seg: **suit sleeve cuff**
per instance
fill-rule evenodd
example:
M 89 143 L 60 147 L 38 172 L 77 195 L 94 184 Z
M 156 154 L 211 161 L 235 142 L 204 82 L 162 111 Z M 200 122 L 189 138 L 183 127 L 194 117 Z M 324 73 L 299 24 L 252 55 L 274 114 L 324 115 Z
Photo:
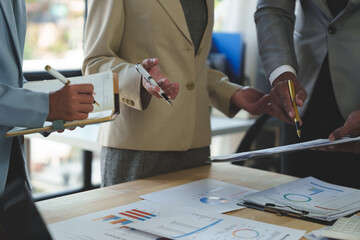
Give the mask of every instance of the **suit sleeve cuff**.
M 271 72 L 269 76 L 269 79 L 271 86 L 278 76 L 285 72 L 290 72 L 294 74 L 296 77 L 296 72 L 294 68 L 292 66 L 288 65 L 281 65 Z

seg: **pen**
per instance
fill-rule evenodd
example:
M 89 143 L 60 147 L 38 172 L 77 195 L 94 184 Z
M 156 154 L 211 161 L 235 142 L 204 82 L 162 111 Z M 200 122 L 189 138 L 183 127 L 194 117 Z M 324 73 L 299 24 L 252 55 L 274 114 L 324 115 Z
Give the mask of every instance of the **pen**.
M 292 80 L 288 80 L 288 85 L 291 99 L 293 107 L 295 111 L 295 115 L 294 120 L 296 127 L 296 131 L 299 138 L 300 138 L 301 134 L 300 127 L 300 119 L 299 115 L 298 110 L 295 99 L 296 99 L 295 95 L 295 91 L 294 86 Z
M 159 93 L 166 101 L 168 104 L 172 105 L 172 103 L 169 98 L 156 82 L 152 77 L 139 62 L 135 66 L 138 72 L 149 82 L 155 86 L 159 87 L 160 90 Z
M 54 77 L 59 80 L 66 85 L 72 84 L 70 83 L 72 82 L 65 77 L 59 72 L 55 69 L 51 67 L 48 65 L 46 65 L 45 68 L 45 70 L 49 72 L 49 74 L 50 74 Z M 99 107 L 101 106 L 94 100 L 93 104 L 97 105 Z

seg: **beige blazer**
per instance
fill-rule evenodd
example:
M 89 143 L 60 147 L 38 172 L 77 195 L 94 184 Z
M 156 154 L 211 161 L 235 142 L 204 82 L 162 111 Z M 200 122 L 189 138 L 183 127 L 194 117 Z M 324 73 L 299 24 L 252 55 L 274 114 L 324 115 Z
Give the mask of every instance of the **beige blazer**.
M 260 55 L 266 75 L 269 76 L 272 71 L 279 66 L 284 65 L 291 65 L 297 70 L 298 78 L 300 82 L 308 92 L 308 97 L 303 108 L 301 110 L 303 113 L 310 99 L 313 89 L 322 64 L 328 52 L 330 70 L 335 96 L 342 115 L 345 119 L 353 111 L 360 109 L 360 4 L 360 0 L 349 0 L 346 8 L 335 17 L 333 17 L 325 0 L 300 0 L 297 10 L 297 17 L 295 18 L 295 12 L 296 0 L 258 0 L 257 10 L 255 14 L 255 19 L 257 26 L 259 49 Z
M 125 149 L 159 151 L 179 151 L 206 146 L 210 146 L 211 136 L 209 103 L 230 117 L 235 115 L 240 110 L 230 104 L 230 99 L 233 93 L 238 90 L 240 86 L 230 83 L 227 77 L 218 71 L 211 70 L 206 67 L 206 59 L 210 49 L 213 24 L 213 18 L 214 0 L 207 0 L 208 12 L 208 23 L 203 38 L 196 56 L 181 4 L 179 0 L 90 0 L 85 33 L 85 59 L 82 70 L 84 74 L 90 74 L 110 69 L 119 73 L 120 103 L 120 114 L 114 122 L 103 124 L 101 128 L 99 139 L 103 146 Z M 164 100 L 152 97 L 141 88 L 141 78 L 135 69 L 134 64 L 144 59 L 158 57 L 161 69 L 168 77 L 171 82 L 177 82 L 181 85 L 178 97 L 173 101 L 173 106 L 168 105 Z

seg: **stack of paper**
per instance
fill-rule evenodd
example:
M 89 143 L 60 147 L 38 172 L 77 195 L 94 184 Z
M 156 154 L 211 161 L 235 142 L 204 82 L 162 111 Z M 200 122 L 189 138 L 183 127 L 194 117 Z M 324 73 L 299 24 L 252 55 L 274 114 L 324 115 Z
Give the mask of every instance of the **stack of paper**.
M 65 240 L 75 240 L 94 239 L 111 240 L 115 239 L 128 240 L 157 240 L 166 238 L 173 239 L 196 240 L 217 240 L 222 239 L 226 240 L 247 239 L 296 240 L 301 238 L 305 233 L 305 231 L 293 229 L 236 217 L 210 212 L 206 212 L 191 208 L 168 206 L 148 201 L 141 201 L 135 203 L 79 217 L 49 225 L 49 229 L 54 239 Z
M 320 220 L 326 222 L 331 222 L 339 218 L 356 212 L 360 210 L 360 190 L 327 183 L 312 177 L 308 177 L 303 179 L 298 180 L 285 184 L 263 191 L 248 195 L 245 197 L 244 204 L 248 206 L 259 207 L 263 208 L 264 210 L 277 211 L 281 213 L 298 216 L 304 218 Z

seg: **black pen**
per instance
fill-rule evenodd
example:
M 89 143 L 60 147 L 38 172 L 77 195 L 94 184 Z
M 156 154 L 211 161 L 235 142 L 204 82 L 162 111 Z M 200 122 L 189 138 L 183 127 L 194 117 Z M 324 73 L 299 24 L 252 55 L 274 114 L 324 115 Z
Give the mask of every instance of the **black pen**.
M 168 96 L 165 93 L 157 83 L 152 77 L 139 62 L 135 66 L 138 72 L 150 83 L 155 86 L 159 87 L 160 90 L 159 93 L 166 101 L 168 104 L 172 105 L 172 103 Z

